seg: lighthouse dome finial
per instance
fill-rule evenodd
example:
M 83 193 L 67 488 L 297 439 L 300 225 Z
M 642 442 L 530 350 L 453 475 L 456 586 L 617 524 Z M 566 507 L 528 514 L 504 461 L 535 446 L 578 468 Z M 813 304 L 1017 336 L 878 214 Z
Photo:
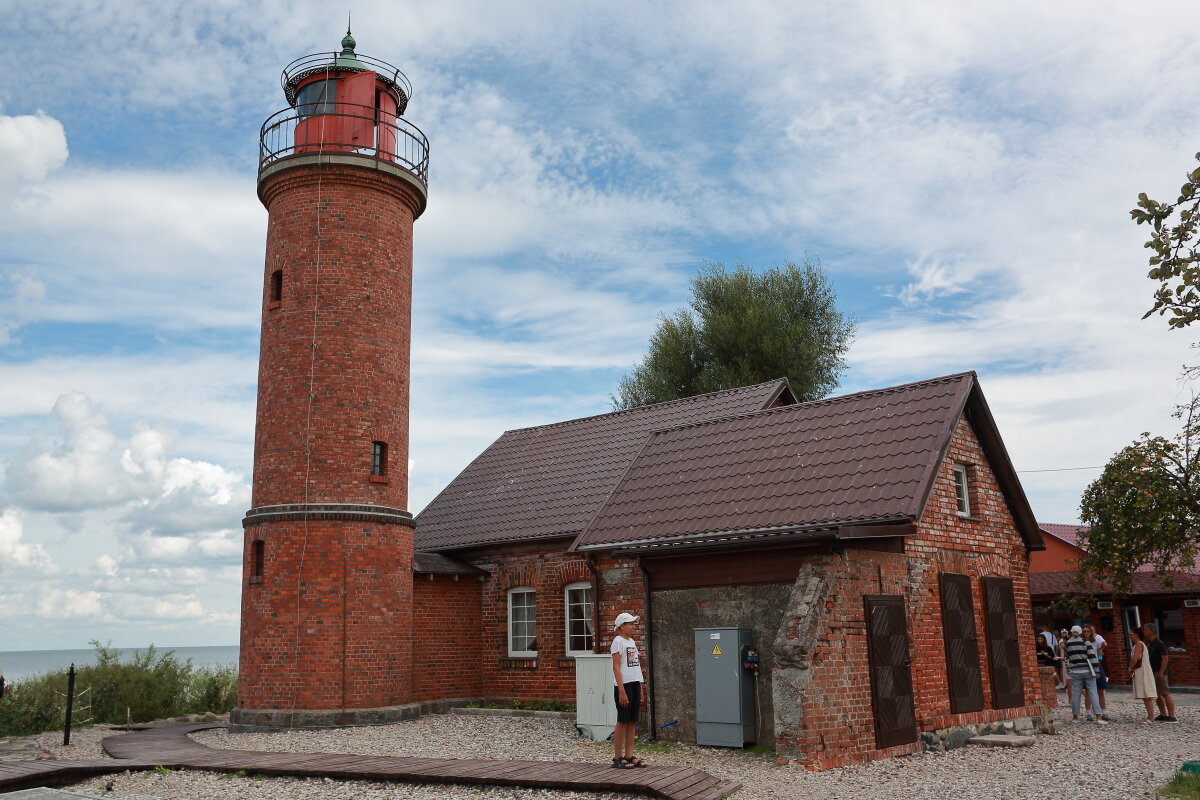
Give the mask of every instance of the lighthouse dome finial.
M 342 49 L 341 55 L 346 56 L 355 56 L 355 51 L 356 41 L 348 29 L 346 35 L 341 41 Z

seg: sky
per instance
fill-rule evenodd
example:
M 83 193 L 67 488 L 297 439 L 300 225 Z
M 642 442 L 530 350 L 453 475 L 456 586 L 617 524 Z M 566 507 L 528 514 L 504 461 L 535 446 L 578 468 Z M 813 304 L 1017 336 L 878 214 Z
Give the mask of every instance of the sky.
M 1171 200 L 1200 149 L 1200 3 L 880 2 L 424 2 L 359 0 L 351 5 L 358 52 L 399 65 L 415 87 L 407 115 L 431 140 L 429 206 L 414 228 L 410 510 L 417 512 L 503 430 L 607 412 L 617 382 L 641 356 L 659 315 L 686 305 L 695 269 L 712 260 L 763 268 L 808 258 L 821 262 L 858 329 L 838 394 L 975 369 L 1036 516 L 1044 522 L 1076 522 L 1080 494 L 1111 455 L 1144 431 L 1172 433 L 1172 408 L 1192 395 L 1180 367 L 1197 362 L 1191 333 L 1142 316 L 1151 303 L 1144 229 L 1128 219 L 1139 192 Z M 255 194 L 259 125 L 286 105 L 278 75 L 293 58 L 338 48 L 350 8 L 317 1 L 0 0 L 0 355 L 0 650 L 81 648 L 94 638 L 121 647 L 237 644 L 242 517 L 249 503 L 266 214 Z

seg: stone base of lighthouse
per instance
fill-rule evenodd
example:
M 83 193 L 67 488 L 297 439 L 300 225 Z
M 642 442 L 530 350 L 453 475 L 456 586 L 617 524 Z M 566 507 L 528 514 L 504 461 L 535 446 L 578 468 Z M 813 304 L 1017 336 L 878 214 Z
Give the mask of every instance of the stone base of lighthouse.
M 229 717 L 234 725 L 277 728 L 380 724 L 416 716 L 421 710 L 412 706 L 412 517 L 404 510 L 371 505 L 328 503 L 281 505 L 252 509 L 244 519 L 246 563 L 242 602 L 242 631 L 238 704 Z

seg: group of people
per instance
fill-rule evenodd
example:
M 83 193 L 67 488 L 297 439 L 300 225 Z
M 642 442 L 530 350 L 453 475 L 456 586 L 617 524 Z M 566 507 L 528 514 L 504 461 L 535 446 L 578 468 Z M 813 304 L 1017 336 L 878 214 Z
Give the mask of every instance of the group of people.
M 1086 705 L 1086 719 L 1102 725 L 1112 720 L 1107 713 L 1106 691 L 1108 682 L 1104 667 L 1106 641 L 1090 623 L 1060 630 L 1057 636 L 1048 625 L 1037 637 L 1037 656 L 1039 665 L 1055 667 L 1058 682 L 1056 689 L 1065 689 L 1070 683 L 1070 698 L 1073 720 L 1080 720 L 1081 705 Z M 1171 696 L 1167 674 L 1169 650 L 1158 637 L 1155 625 L 1148 623 L 1130 630 L 1130 664 L 1133 698 L 1143 700 L 1147 718 L 1141 724 L 1176 723 L 1174 700 Z

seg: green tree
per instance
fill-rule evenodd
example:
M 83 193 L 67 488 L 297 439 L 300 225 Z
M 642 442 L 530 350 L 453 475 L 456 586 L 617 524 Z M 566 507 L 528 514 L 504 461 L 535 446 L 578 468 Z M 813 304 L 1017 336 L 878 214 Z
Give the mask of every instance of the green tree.
M 1200 398 L 1194 398 L 1189 405 L 1178 407 L 1175 416 L 1182 421 L 1181 430 L 1171 439 L 1146 433 L 1116 454 L 1106 465 L 1101 476 L 1086 488 L 1081 501 L 1081 521 L 1090 528 L 1081 535 L 1085 555 L 1079 560 L 1076 583 L 1082 589 L 1094 588 L 1093 579 L 1104 577 L 1118 594 L 1129 594 L 1132 573 L 1149 566 L 1159 573 L 1192 570 L 1200 543 L 1200 453 Z
M 1136 224 L 1149 224 L 1153 229 L 1153 236 L 1143 245 L 1154 253 L 1149 260 L 1150 270 L 1147 276 L 1159 282 L 1152 307 L 1142 318 L 1155 314 L 1169 315 L 1168 324 L 1173 328 L 1183 328 L 1200 318 L 1200 240 L 1197 236 L 1200 216 L 1200 167 L 1188 174 L 1175 203 L 1163 203 L 1150 199 L 1145 192 L 1139 195 L 1137 207 L 1129 211 Z M 1200 153 L 1196 153 L 1196 160 L 1200 162 Z
M 835 293 L 821 265 L 807 259 L 801 267 L 790 262 L 758 273 L 740 263 L 730 272 L 720 261 L 703 266 L 691 283 L 693 299 L 687 307 L 670 316 L 662 315 L 644 360 L 619 382 L 617 395 L 612 398 L 614 409 L 623 409 L 786 377 L 800 401 L 823 397 L 836 387 L 855 328 L 854 321 L 837 310 Z

